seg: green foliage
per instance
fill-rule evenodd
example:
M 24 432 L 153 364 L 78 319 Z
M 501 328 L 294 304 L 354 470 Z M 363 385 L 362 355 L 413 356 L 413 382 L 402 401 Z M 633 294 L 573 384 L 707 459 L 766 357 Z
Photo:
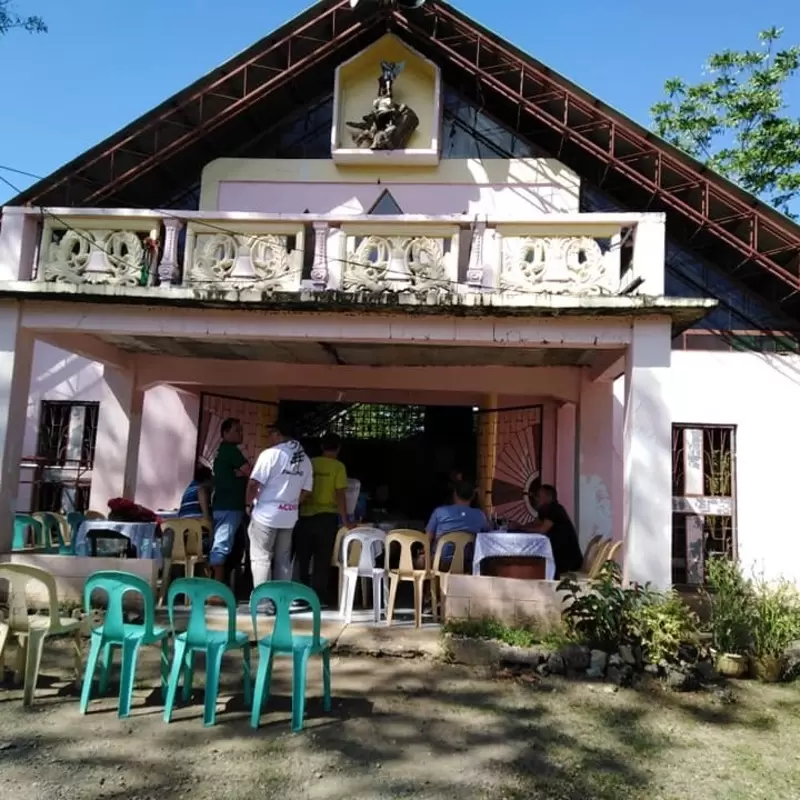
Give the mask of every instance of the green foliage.
M 711 611 L 710 621 L 713 645 L 720 653 L 745 654 L 750 651 L 753 614 L 752 585 L 744 577 L 737 562 L 725 556 L 711 556 L 706 563 L 707 596 Z
M 622 645 L 640 647 L 644 657 L 649 663 L 676 662 L 682 645 L 693 644 L 697 639 L 697 619 L 676 593 L 658 593 L 648 587 L 632 586 L 623 588 L 621 568 L 615 562 L 606 562 L 587 590 L 571 580 L 563 580 L 558 588 L 566 593 L 565 602 L 570 603 L 563 613 L 568 632 L 578 640 L 593 648 L 614 652 Z
M 519 627 L 509 626 L 497 620 L 489 618 L 474 620 L 454 620 L 446 622 L 443 626 L 442 632 L 457 636 L 468 638 L 498 640 L 515 647 L 528 647 L 541 642 L 543 637 L 531 629 Z
M 0 0 L 0 35 L 4 35 L 12 30 L 23 30 L 32 33 L 40 33 L 47 32 L 47 27 L 44 21 L 41 17 L 33 15 L 23 16 L 18 13 L 12 0 Z
M 672 663 L 678 660 L 678 655 L 682 646 L 696 644 L 698 640 L 698 620 L 696 616 L 677 593 L 671 591 L 663 594 L 651 593 L 643 597 L 643 601 L 633 608 L 631 623 L 631 631 L 634 639 L 641 646 L 644 660 L 651 664 Z
M 773 27 L 759 33 L 759 49 L 739 51 L 728 50 L 712 55 L 705 66 L 707 80 L 691 85 L 677 77 L 665 82 L 666 99 L 652 106 L 651 112 L 655 129 L 660 136 L 790 216 L 790 206 L 800 195 L 800 118 L 788 115 L 784 94 L 788 82 L 796 78 L 800 67 L 800 46 L 777 49 L 783 30 Z
M 563 615 L 567 629 L 577 639 L 594 648 L 610 651 L 616 650 L 620 644 L 631 643 L 631 630 L 632 610 L 641 601 L 639 594 L 649 590 L 636 587 L 622 588 L 621 568 L 614 561 L 607 561 L 602 566 L 596 579 L 591 582 L 589 591 L 585 591 L 578 583 L 569 579 L 562 580 L 557 589 L 566 593 L 564 603 L 569 603 Z
M 758 658 L 783 656 L 790 644 L 800 638 L 800 596 L 795 586 L 787 581 L 782 580 L 772 584 L 760 579 L 752 583 L 751 599 L 752 605 L 751 638 L 753 655 Z

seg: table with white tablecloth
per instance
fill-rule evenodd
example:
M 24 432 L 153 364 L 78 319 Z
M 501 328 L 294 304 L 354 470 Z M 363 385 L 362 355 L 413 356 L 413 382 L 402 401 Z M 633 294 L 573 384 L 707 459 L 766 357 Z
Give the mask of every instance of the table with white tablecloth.
M 75 554 L 79 556 L 91 556 L 91 549 L 88 537 L 89 531 L 111 531 L 127 538 L 136 548 L 138 558 L 156 559 L 160 564 L 162 557 L 162 541 L 160 535 L 157 535 L 157 523 L 148 523 L 101 520 L 88 520 L 81 523 L 76 537 Z
M 555 576 L 555 563 L 549 538 L 542 534 L 519 532 L 494 531 L 477 534 L 474 548 L 473 565 L 473 575 L 480 575 L 480 566 L 483 559 L 494 557 L 537 557 L 545 559 L 545 580 L 553 580 Z

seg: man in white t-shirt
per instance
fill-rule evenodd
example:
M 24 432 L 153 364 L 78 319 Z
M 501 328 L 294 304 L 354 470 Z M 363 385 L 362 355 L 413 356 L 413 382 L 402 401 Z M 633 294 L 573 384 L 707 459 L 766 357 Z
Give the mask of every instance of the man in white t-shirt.
M 312 464 L 299 442 L 295 440 L 285 424 L 279 422 L 270 429 L 270 447 L 260 454 L 250 474 L 249 497 L 253 500 L 249 530 L 251 567 L 254 588 L 267 581 L 274 561 L 274 580 L 291 580 L 292 532 L 297 521 L 300 502 L 311 493 L 313 482 Z

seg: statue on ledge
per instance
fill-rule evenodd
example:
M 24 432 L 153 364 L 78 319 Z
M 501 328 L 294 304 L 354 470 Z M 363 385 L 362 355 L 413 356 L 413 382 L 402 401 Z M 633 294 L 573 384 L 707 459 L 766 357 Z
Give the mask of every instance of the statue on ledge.
M 419 124 L 419 119 L 414 111 L 405 104 L 395 102 L 393 95 L 393 86 L 404 66 L 404 62 L 397 63 L 382 61 L 381 66 L 381 74 L 378 80 L 378 94 L 373 103 L 372 111 L 363 117 L 361 122 L 346 122 L 347 126 L 353 129 L 352 134 L 356 147 L 377 150 L 393 150 L 404 149 Z

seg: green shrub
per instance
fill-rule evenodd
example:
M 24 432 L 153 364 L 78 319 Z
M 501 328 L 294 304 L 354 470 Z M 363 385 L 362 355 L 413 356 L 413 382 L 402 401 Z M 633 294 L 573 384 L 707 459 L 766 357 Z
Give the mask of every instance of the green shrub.
M 696 617 L 676 593 L 661 593 L 636 585 L 623 588 L 621 568 L 615 562 L 607 562 L 602 567 L 596 579 L 591 581 L 587 590 L 571 580 L 562 581 L 558 588 L 566 593 L 565 602 L 569 603 L 563 614 L 568 633 L 591 648 L 615 653 L 621 645 L 640 647 L 644 657 L 649 663 L 677 662 L 680 646 L 697 642 L 698 633 Z
M 641 647 L 644 660 L 649 663 L 656 664 L 678 662 L 680 649 L 686 645 L 696 645 L 699 637 L 698 618 L 675 591 L 662 594 L 652 592 L 642 596 L 643 600 L 633 608 L 631 618 L 631 629 L 634 639 Z
M 752 582 L 750 598 L 752 604 L 751 627 L 751 645 L 752 653 L 756 658 L 769 657 L 782 657 L 791 643 L 800 637 L 800 596 L 795 586 L 787 581 L 781 580 L 771 584 L 761 578 Z
M 725 556 L 716 555 L 707 559 L 705 567 L 707 587 L 706 593 L 710 609 L 710 625 L 713 645 L 720 653 L 747 654 L 751 649 L 751 633 L 753 626 L 754 607 L 752 585 L 742 574 L 738 562 Z
M 570 603 L 562 614 L 568 632 L 576 639 L 591 647 L 611 652 L 617 649 L 622 644 L 632 643 L 631 624 L 633 608 L 640 602 L 639 594 L 645 590 L 634 587 L 623 587 L 620 566 L 609 560 L 601 568 L 596 579 L 590 582 L 588 592 L 572 579 L 562 580 L 556 589 L 565 593 L 564 603 Z

